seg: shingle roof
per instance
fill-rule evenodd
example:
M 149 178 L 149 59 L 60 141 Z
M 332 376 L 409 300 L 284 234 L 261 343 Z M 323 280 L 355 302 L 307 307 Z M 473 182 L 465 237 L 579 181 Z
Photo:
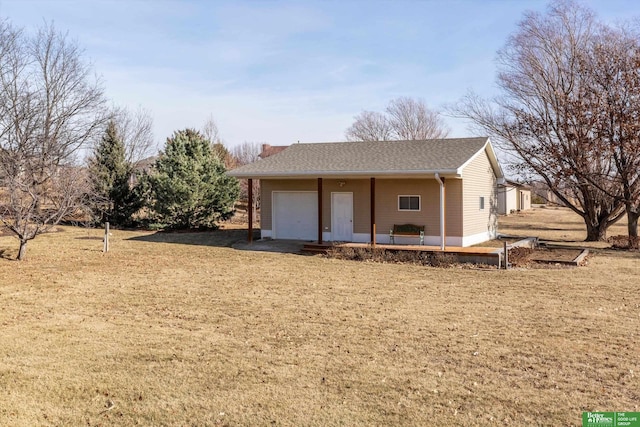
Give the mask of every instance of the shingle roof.
M 411 175 L 441 173 L 456 174 L 472 158 L 487 146 L 491 147 L 487 137 L 409 141 L 342 142 L 336 143 L 304 143 L 294 144 L 277 154 L 230 171 L 229 175 L 243 178 L 313 176 L 372 175 Z M 501 175 L 496 161 L 493 169 L 497 168 L 497 175 Z M 492 148 L 489 148 L 491 156 L 495 158 Z
M 269 157 L 278 153 L 284 150 L 290 146 L 272 146 L 268 144 L 263 144 L 262 147 L 262 151 L 259 155 L 258 157 L 263 159 Z

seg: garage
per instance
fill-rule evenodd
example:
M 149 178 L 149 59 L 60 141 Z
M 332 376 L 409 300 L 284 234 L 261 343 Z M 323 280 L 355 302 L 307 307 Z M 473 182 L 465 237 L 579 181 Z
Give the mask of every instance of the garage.
M 317 192 L 273 192 L 273 237 L 279 239 L 312 240 L 317 239 L 318 215 Z

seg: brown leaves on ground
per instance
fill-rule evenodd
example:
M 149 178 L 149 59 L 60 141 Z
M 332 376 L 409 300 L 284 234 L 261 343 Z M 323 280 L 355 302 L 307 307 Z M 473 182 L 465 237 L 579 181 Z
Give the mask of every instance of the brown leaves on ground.
M 612 248 L 616 249 L 631 250 L 638 250 L 640 247 L 640 237 L 634 237 L 626 235 L 617 235 L 609 238 L 606 240 L 611 244 Z

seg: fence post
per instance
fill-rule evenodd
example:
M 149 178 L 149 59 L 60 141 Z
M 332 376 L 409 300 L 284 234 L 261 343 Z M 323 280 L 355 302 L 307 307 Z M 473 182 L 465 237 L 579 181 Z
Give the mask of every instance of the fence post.
M 504 269 L 507 270 L 508 268 L 509 261 L 508 258 L 508 245 L 506 241 L 504 241 L 503 244 L 504 262 Z
M 109 222 L 106 222 L 105 225 L 105 233 L 103 241 L 103 252 L 105 253 L 109 251 Z

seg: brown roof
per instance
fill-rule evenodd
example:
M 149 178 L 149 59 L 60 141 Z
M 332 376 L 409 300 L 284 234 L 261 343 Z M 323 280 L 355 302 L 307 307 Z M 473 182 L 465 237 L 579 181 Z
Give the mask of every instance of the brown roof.
M 262 144 L 262 151 L 259 155 L 259 157 L 265 159 L 263 158 L 269 157 L 282 151 L 287 148 L 289 147 L 287 146 L 272 146 L 268 144 Z
M 488 137 L 478 138 L 459 138 L 413 141 L 341 142 L 337 143 L 305 143 L 293 144 L 281 152 L 276 154 L 230 171 L 229 175 L 241 178 L 280 177 L 383 176 L 427 175 L 436 173 L 452 175 L 460 175 L 462 167 L 481 151 L 486 150 L 498 177 L 503 176 Z

